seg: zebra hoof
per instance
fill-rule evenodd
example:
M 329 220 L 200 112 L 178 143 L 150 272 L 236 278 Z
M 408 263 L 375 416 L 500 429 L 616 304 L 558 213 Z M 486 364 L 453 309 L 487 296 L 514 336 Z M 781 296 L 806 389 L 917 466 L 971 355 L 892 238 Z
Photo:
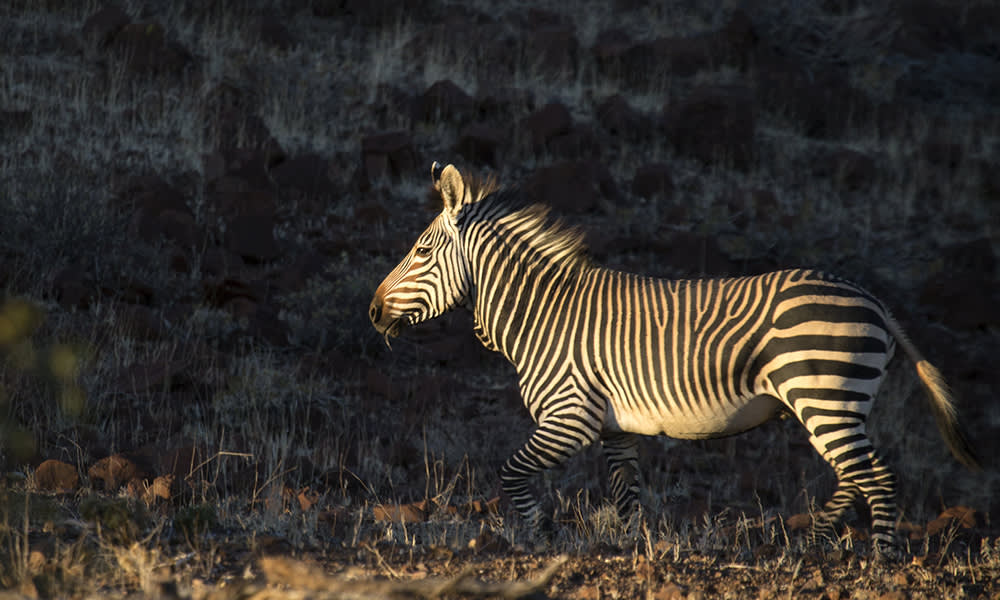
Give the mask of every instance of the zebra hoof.
M 875 540 L 873 547 L 872 557 L 876 563 L 888 565 L 901 563 L 904 557 L 904 553 L 896 543 L 885 541 Z
M 543 516 L 539 518 L 535 527 L 536 537 L 550 541 L 554 538 L 556 531 L 555 521 L 549 516 Z

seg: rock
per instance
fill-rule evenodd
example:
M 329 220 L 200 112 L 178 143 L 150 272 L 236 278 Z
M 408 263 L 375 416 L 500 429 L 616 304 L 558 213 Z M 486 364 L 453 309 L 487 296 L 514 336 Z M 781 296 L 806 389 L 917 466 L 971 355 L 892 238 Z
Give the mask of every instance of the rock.
M 150 504 L 157 499 L 169 500 L 172 495 L 172 491 L 174 487 L 174 476 L 170 474 L 165 474 L 155 478 L 150 486 L 146 489 L 146 494 L 143 499 Z
M 625 52 L 635 45 L 634 41 L 628 33 L 623 29 L 619 28 L 605 29 L 598 33 L 590 50 L 592 55 L 597 59 L 599 65 L 608 65 L 610 62 L 620 58 Z
M 190 212 L 182 192 L 158 175 L 140 175 L 129 178 L 116 193 L 116 202 L 132 209 L 143 209 L 153 214 L 157 214 L 165 210 L 173 210 L 181 212 Z
M 373 518 L 378 521 L 397 523 L 417 523 L 427 520 L 429 514 L 430 502 L 425 500 L 420 502 L 405 504 L 381 504 L 374 506 L 372 510 Z
M 936 129 L 923 144 L 923 153 L 929 163 L 935 167 L 942 167 L 948 171 L 953 173 L 958 170 L 962 163 L 965 153 L 963 145 L 953 140 L 951 136 L 947 135 L 940 129 Z M 948 131 L 952 130 L 949 126 Z
M 488 500 L 472 500 L 459 509 L 460 514 L 469 515 L 495 515 L 500 514 L 500 497 L 496 496 Z
M 577 60 L 579 43 L 572 25 L 553 24 L 530 31 L 524 32 L 521 37 L 524 56 L 528 57 L 529 70 L 538 74 L 546 76 L 567 78 L 575 76 L 577 69 Z
M 149 307 L 135 304 L 126 304 L 118 306 L 116 318 L 119 332 L 126 337 L 138 340 L 156 340 L 161 339 L 166 335 L 167 331 L 162 319 L 153 312 Z
M 135 363 L 121 370 L 112 382 L 111 389 L 120 394 L 134 395 L 158 389 L 167 390 L 175 385 L 177 377 L 183 372 L 185 365 L 178 361 L 161 360 L 153 362 Z
M 694 75 L 703 70 L 714 68 L 712 53 L 711 40 L 705 37 L 678 38 L 674 37 L 664 37 L 634 45 L 622 54 L 623 69 L 626 81 L 630 81 L 634 84 L 641 82 L 643 70 L 649 75 L 664 77 L 676 76 L 685 77 Z
M 754 156 L 755 119 L 753 95 L 748 87 L 741 85 L 703 85 L 696 88 L 683 100 L 675 106 L 669 105 L 665 108 L 667 135 L 679 152 L 709 163 L 721 162 L 743 170 L 749 168 Z
M 274 235 L 275 220 L 272 216 L 257 214 L 245 214 L 231 217 L 226 221 L 226 230 L 225 237 L 227 249 L 239 255 L 245 260 L 252 263 L 268 262 L 276 259 L 282 254 Z
M 525 192 L 540 202 L 548 204 L 558 211 L 566 213 L 574 212 L 578 213 L 589 212 L 600 206 L 602 200 L 613 201 L 617 199 L 618 193 L 613 178 L 602 163 L 595 161 L 567 161 L 536 169 L 529 177 L 524 185 Z
M 572 124 L 572 120 L 568 108 L 560 102 L 552 102 L 520 121 L 519 126 L 527 140 L 536 151 L 541 150 L 554 137 L 568 132 Z
M 512 548 L 510 542 L 505 538 L 497 535 L 488 530 L 484 530 L 479 535 L 468 542 L 468 548 L 478 553 L 501 554 L 507 554 Z
M 0 110 L 0 133 L 9 136 L 19 135 L 27 133 L 31 128 L 34 121 L 32 110 Z
M 264 45 L 281 50 L 288 50 L 292 48 L 296 45 L 296 41 L 290 30 L 280 18 L 276 15 L 267 15 L 259 18 L 257 26 L 259 38 Z
M 685 589 L 674 583 L 665 583 L 650 596 L 655 600 L 684 600 L 687 596 Z
M 342 15 L 354 18 L 361 26 L 370 27 L 395 26 L 402 19 L 407 19 L 411 21 L 424 22 L 429 16 L 426 10 L 418 10 L 413 6 L 407 7 L 404 3 L 400 3 L 395 0 L 341 0 Z
M 91 480 L 98 480 L 103 482 L 105 491 L 114 492 L 131 479 L 142 475 L 142 471 L 133 461 L 121 454 L 116 454 L 100 460 L 89 468 L 88 473 Z
M 936 535 L 945 531 L 952 527 L 967 529 L 976 528 L 980 520 L 980 516 L 978 512 L 971 508 L 963 506 L 956 506 L 948 508 L 944 511 L 935 519 L 929 522 L 926 527 L 926 531 L 927 535 Z
M 668 199 L 673 195 L 674 187 L 670 166 L 665 163 L 651 163 L 638 167 L 632 181 L 631 190 L 632 194 L 648 199 L 661 198 Z
M 181 248 L 188 249 L 198 246 L 203 238 L 193 215 L 188 212 L 167 210 L 160 213 L 153 223 L 145 226 L 157 230 L 160 237 L 173 241 Z
M 168 500 L 172 497 L 173 476 L 168 474 L 156 477 L 151 483 L 144 479 L 136 477 L 128 481 L 126 485 L 126 492 L 128 495 L 141 500 L 147 505 L 151 505 L 160 500 Z
M 935 0 L 896 0 L 893 13 L 897 20 L 896 25 L 898 30 L 892 38 L 892 49 L 914 58 L 926 59 L 938 53 L 952 51 L 960 51 L 963 47 L 963 41 L 959 24 L 960 16 L 949 4 Z
M 270 181 L 266 174 L 266 170 L 275 166 L 285 159 L 287 155 L 262 119 L 254 114 L 244 114 L 244 110 L 237 109 L 220 114 L 205 125 L 210 129 L 208 135 L 219 140 L 219 152 L 223 155 L 225 174 L 237 175 L 249 180 L 259 187 Z M 261 171 L 266 175 L 260 176 Z
M 269 344 L 275 346 L 288 346 L 290 331 L 288 324 L 279 317 L 279 309 L 268 303 L 258 303 L 252 313 L 248 315 L 247 330 L 254 337 L 265 341 Z
M 225 185 L 217 186 L 210 199 L 214 205 L 216 215 L 228 218 L 244 216 L 264 217 L 268 219 L 275 219 L 277 212 L 278 201 L 274 192 L 269 189 L 254 188 L 249 183 L 237 178 L 224 177 Z
M 72 465 L 55 459 L 50 459 L 43 462 L 35 469 L 34 480 L 35 484 L 41 491 L 61 493 L 73 493 L 79 486 L 79 475 L 76 468 Z
M 220 280 L 208 279 L 202 281 L 204 300 L 212 306 L 220 307 L 224 306 L 235 298 L 246 298 L 256 303 L 266 298 L 266 291 L 257 282 L 248 282 L 233 277 Z
M 159 464 L 159 471 L 171 477 L 171 486 L 193 480 L 208 479 L 200 476 L 205 474 L 199 472 L 205 458 L 204 452 L 200 451 L 196 446 L 190 444 L 163 450 L 160 455 Z
M 96 284 L 84 271 L 77 267 L 67 267 L 55 274 L 52 280 L 52 288 L 54 296 L 61 306 L 67 309 L 87 309 L 99 295 L 99 290 Z
M 302 511 L 308 511 L 320 500 L 320 494 L 317 490 L 312 490 L 307 486 L 297 491 L 296 498 L 298 500 L 299 506 Z
M 183 248 L 191 248 L 200 241 L 201 236 L 193 215 L 181 192 L 158 176 L 133 176 L 118 194 L 118 203 L 133 207 L 133 213 L 129 226 L 130 234 L 140 240 L 149 241 L 167 239 L 175 242 Z
M 535 110 L 535 101 L 533 92 L 527 89 L 510 87 L 489 87 L 488 82 L 479 91 L 476 96 L 476 105 L 481 117 L 492 122 L 510 123 L 514 117 Z
M 653 135 L 654 129 L 652 119 L 632 108 L 624 97 L 620 94 L 614 94 L 603 101 L 596 109 L 596 119 L 607 132 L 613 136 L 632 141 L 648 138 Z
M 164 28 L 156 23 L 132 23 L 122 26 L 115 35 L 109 46 L 125 63 L 127 70 L 134 74 L 149 75 L 180 75 L 192 62 L 192 57 L 182 46 L 167 39 Z
M 410 135 L 404 131 L 391 131 L 368 136 L 362 139 L 362 157 L 365 176 L 368 182 L 386 178 L 399 178 L 405 174 L 409 176 L 417 167 L 416 155 Z
M 971 242 L 955 244 L 941 250 L 944 271 L 934 275 L 923 284 L 920 293 L 920 302 L 930 308 L 937 319 L 953 328 L 970 330 L 1000 325 L 1000 316 L 994 308 L 1000 300 L 1000 289 L 995 276 L 997 262 L 989 238 L 983 238 Z
M 453 150 L 469 160 L 477 163 L 497 166 L 498 155 L 507 142 L 507 134 L 502 128 L 485 123 L 472 123 L 461 131 Z
M 548 149 L 553 157 L 569 159 L 600 159 L 606 145 L 590 124 L 575 124 L 568 131 L 552 138 L 548 143 Z
M 221 193 L 228 191 L 243 193 L 250 189 L 271 190 L 274 184 L 269 171 L 277 169 L 286 158 L 276 141 L 271 145 L 270 137 L 264 138 L 258 136 L 270 136 L 269 132 L 262 130 L 249 139 L 254 146 L 250 147 L 226 148 L 221 153 L 223 170 L 222 175 L 209 183 L 208 190 Z
M 838 187 L 850 191 L 856 191 L 869 187 L 878 175 L 875 159 L 866 154 L 846 148 L 839 148 L 821 155 L 812 165 L 812 171 L 815 176 L 829 179 Z
M 275 281 L 276 285 L 282 290 L 286 292 L 298 291 L 306 287 L 310 279 L 323 273 L 329 264 L 329 260 L 319 253 L 309 251 L 297 256 L 291 265 L 280 270 Z
M 744 11 L 736 10 L 727 24 L 721 29 L 687 37 L 663 37 L 643 42 L 631 43 L 626 33 L 612 29 L 601 33 L 591 50 L 597 60 L 599 70 L 607 76 L 618 78 L 628 86 L 647 89 L 652 85 L 665 79 L 679 77 L 689 77 L 706 70 L 714 70 L 723 65 L 731 65 L 743 68 L 757 40 L 751 21 Z
M 363 205 L 355 207 L 354 214 L 354 219 L 360 222 L 371 225 L 385 222 L 389 220 L 392 214 L 383 204 L 375 202 L 376 203 L 367 203 Z
M 769 111 L 789 119 L 796 123 L 804 135 L 815 138 L 830 139 L 843 137 L 852 127 L 863 126 L 874 118 L 876 111 L 874 102 L 864 93 L 852 87 L 842 74 L 834 69 L 808 69 L 779 56 L 763 53 L 765 57 L 759 58 L 754 68 L 756 94 L 755 99 L 759 109 Z
M 197 225 L 192 214 L 186 211 L 166 210 L 155 213 L 140 208 L 133 214 L 129 228 L 132 235 L 137 239 L 150 242 L 161 239 L 165 239 L 175 242 L 182 248 L 190 248 L 196 246 L 200 237 Z
M 127 13 L 117 4 L 109 3 L 88 17 L 82 28 L 83 37 L 101 47 L 107 46 L 119 31 L 130 23 L 130 19 Z
M 435 82 L 421 95 L 417 98 L 414 104 L 414 119 L 422 121 L 435 122 L 464 122 L 468 120 L 474 115 L 475 105 L 474 99 L 452 81 L 446 79 Z
M 802 530 L 811 527 L 812 523 L 812 518 L 809 514 L 803 513 L 790 516 L 784 521 L 787 528 L 792 531 Z
M 309 153 L 287 159 L 269 172 L 279 189 L 294 189 L 304 194 L 316 196 L 331 196 L 335 191 L 335 187 L 329 176 L 330 161 L 316 153 Z
M 202 275 L 208 278 L 217 278 L 221 280 L 230 274 L 238 272 L 245 264 L 241 256 L 224 248 L 216 247 L 210 247 L 205 252 L 201 260 L 201 271 Z

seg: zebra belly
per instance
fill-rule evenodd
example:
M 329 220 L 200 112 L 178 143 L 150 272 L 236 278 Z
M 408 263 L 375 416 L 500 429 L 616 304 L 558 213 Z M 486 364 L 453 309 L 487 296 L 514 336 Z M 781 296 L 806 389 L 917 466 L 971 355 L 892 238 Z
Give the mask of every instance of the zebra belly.
M 604 427 L 608 430 L 653 435 L 664 434 L 671 437 L 683 439 L 702 439 L 728 436 L 746 431 L 762 424 L 774 416 L 781 403 L 778 398 L 768 395 L 759 395 L 744 399 L 738 399 L 734 402 L 724 402 L 721 406 L 703 407 L 686 407 L 682 409 L 667 410 L 663 406 L 656 414 L 643 414 L 643 412 L 623 409 L 614 402 L 610 403 Z

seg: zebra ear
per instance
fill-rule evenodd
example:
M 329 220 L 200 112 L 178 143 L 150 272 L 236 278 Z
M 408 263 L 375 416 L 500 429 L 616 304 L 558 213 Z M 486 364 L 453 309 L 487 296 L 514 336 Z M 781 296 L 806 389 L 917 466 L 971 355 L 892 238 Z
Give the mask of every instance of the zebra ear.
M 436 161 L 432 166 L 432 177 L 435 187 L 441 194 L 444 205 L 444 211 L 453 217 L 457 215 L 463 204 L 465 193 L 465 185 L 461 175 L 457 168 L 450 164 L 442 168 Z
M 433 161 L 431 168 L 432 182 L 437 190 L 438 188 L 439 182 L 443 171 L 445 167 L 436 161 Z

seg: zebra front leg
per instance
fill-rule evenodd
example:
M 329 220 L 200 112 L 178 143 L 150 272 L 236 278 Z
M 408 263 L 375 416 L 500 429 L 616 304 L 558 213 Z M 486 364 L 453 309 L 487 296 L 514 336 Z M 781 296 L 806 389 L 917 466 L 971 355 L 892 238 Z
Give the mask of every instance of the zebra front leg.
M 601 439 L 609 469 L 609 480 L 610 488 L 619 516 L 623 523 L 629 524 L 633 518 L 638 516 L 640 507 L 639 498 L 638 441 L 636 434 L 622 433 L 604 433 Z
M 526 443 L 509 458 L 501 468 L 499 474 L 503 489 L 510 498 L 515 508 L 530 528 L 543 531 L 547 529 L 551 531 L 551 521 L 544 517 L 540 503 L 530 489 L 529 479 L 544 470 L 561 464 L 598 438 L 598 433 L 590 424 L 574 415 L 564 416 L 553 415 L 541 423 Z

